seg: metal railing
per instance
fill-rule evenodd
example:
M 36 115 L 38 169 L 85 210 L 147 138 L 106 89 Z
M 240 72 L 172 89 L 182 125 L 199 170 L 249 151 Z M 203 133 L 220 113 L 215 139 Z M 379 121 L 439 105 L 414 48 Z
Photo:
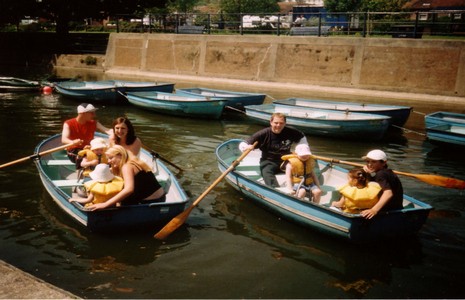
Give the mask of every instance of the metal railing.
M 304 35 L 326 36 L 399 37 L 419 38 L 429 36 L 465 37 L 465 11 L 460 9 L 455 11 L 403 12 L 386 12 L 312 13 L 303 14 L 307 20 L 300 24 L 296 24 L 295 19 L 303 13 L 282 15 L 260 14 L 179 14 L 135 16 L 121 15 L 115 17 L 107 26 L 117 32 L 140 32 L 190 34 L 241 34 Z

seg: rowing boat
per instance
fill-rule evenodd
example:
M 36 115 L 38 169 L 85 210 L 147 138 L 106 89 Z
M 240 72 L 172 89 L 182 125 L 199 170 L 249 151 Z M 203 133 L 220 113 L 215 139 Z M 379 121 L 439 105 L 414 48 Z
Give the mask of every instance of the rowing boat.
M 259 165 L 261 153 L 258 149 L 248 154 L 235 169 L 225 177 L 228 183 L 235 189 L 261 206 L 282 218 L 336 237 L 355 242 L 365 242 L 380 239 L 415 235 L 425 223 L 432 206 L 404 194 L 403 209 L 378 213 L 374 218 L 369 220 L 364 218 L 359 214 L 350 214 L 329 208 L 331 203 L 340 199 L 340 195 L 336 188 L 347 183 L 347 170 L 322 161 L 318 161 L 315 170 L 322 188 L 322 196 L 319 205 L 306 199 L 302 200 L 295 197 L 286 192 L 284 174 L 278 174 L 277 177 L 282 187 L 276 188 L 270 187 L 265 185 L 261 176 Z M 219 171 L 223 172 L 242 154 L 238 147 L 241 140 L 233 139 L 220 144 L 216 149 L 216 155 Z
M 427 139 L 435 143 L 458 146 L 465 146 L 465 115 L 456 113 L 444 112 L 435 112 L 425 116 L 425 126 Z
M 54 84 L 54 87 L 57 92 L 66 97 L 84 102 L 102 103 L 109 104 L 126 104 L 127 102 L 125 98 L 121 96 L 121 93 L 150 91 L 171 92 L 174 90 L 174 83 L 141 82 L 114 80 L 106 80 L 104 81 L 74 81 L 58 82 Z
M 390 124 L 398 126 L 403 126 L 408 119 L 413 107 L 392 105 L 375 104 L 348 102 L 342 102 L 326 100 L 297 98 L 286 98 L 288 99 L 277 100 L 272 103 L 283 105 L 296 106 L 319 109 L 333 110 L 347 112 L 365 113 L 382 115 L 391 117 Z
M 291 126 L 296 128 L 307 134 L 312 135 L 350 139 L 379 140 L 383 138 L 389 126 L 389 117 L 373 114 L 366 114 L 328 110 L 316 109 L 301 107 L 271 104 L 261 104 L 263 105 L 246 106 L 245 109 L 248 117 L 262 124 L 268 124 L 272 114 L 276 112 L 283 113 L 286 117 L 286 123 Z
M 78 174 L 73 163 L 69 161 L 64 150 L 41 156 L 34 160 L 38 170 L 43 185 L 54 201 L 65 213 L 78 223 L 86 227 L 93 232 L 117 232 L 122 230 L 147 229 L 153 230 L 153 226 L 161 226 L 183 211 L 188 201 L 187 196 L 174 175 L 161 161 L 155 159 L 148 151 L 141 149 L 140 158 L 151 166 L 158 180 L 166 190 L 166 202 L 134 205 L 126 205 L 95 211 L 88 211 L 82 204 L 75 202 L 71 203 L 67 201 L 72 197 L 76 197 L 75 188 L 83 185 L 83 179 L 79 179 Z M 35 154 L 61 146 L 61 134 L 57 134 L 42 141 L 35 149 Z
M 160 113 L 178 116 L 194 118 L 219 119 L 227 102 L 224 98 L 193 96 L 182 95 L 175 93 L 153 92 L 129 92 L 124 95 L 130 103 L 138 107 Z
M 41 90 L 42 86 L 40 82 L 36 81 L 32 81 L 14 77 L 0 77 L 0 92 L 37 92 Z
M 205 97 L 218 97 L 227 99 L 228 101 L 226 104 L 227 107 L 231 107 L 235 109 L 244 110 L 244 107 L 248 105 L 258 105 L 263 104 L 267 94 L 254 93 L 246 92 L 238 92 L 234 91 L 213 89 L 197 87 L 198 88 L 186 88 L 176 89 L 176 93 L 182 95 L 199 95 Z

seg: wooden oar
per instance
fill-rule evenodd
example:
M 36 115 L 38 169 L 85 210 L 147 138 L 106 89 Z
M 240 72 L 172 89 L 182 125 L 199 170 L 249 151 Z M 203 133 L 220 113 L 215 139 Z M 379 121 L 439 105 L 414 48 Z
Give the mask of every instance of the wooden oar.
M 37 154 L 32 155 L 13 161 L 0 165 L 0 168 L 6 167 L 17 163 L 23 162 L 27 160 L 32 159 L 48 154 L 64 149 L 75 144 L 76 143 L 71 143 L 64 145 L 54 148 L 41 152 Z
M 223 172 L 196 200 L 192 203 L 190 207 L 175 217 L 158 232 L 153 236 L 156 238 L 161 240 L 167 237 L 184 223 L 188 217 L 191 212 L 198 204 L 221 180 L 239 164 L 241 160 L 251 152 L 258 142 L 253 143 L 253 148 L 248 149 L 242 153 L 242 155 L 235 160 L 230 166 L 230 167 Z
M 167 163 L 181 171 L 185 171 L 184 170 L 172 162 L 163 157 L 159 154 L 153 150 L 144 145 L 141 146 L 151 153 L 151 155 L 162 160 Z
M 442 187 L 449 188 L 461 189 L 465 189 L 465 181 L 458 179 L 431 174 L 417 174 L 404 172 L 393 170 L 393 172 L 397 174 L 415 178 L 429 184 Z M 335 159 L 316 155 L 311 155 L 316 159 L 324 161 L 336 163 L 349 165 L 363 168 L 364 164 L 363 164 Z

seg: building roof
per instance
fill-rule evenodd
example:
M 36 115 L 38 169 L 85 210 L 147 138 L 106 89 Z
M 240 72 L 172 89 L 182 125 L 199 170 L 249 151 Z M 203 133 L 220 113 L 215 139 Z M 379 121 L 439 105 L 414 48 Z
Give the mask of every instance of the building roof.
M 412 0 L 404 5 L 404 9 L 415 10 L 465 10 L 465 0 Z

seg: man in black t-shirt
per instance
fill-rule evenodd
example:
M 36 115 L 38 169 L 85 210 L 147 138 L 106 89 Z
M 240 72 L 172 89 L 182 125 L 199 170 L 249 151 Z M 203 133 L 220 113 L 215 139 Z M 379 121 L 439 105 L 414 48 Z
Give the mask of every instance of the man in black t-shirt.
M 286 127 L 286 116 L 281 113 L 274 113 L 271 118 L 270 123 L 270 127 L 262 129 L 254 134 L 239 145 L 239 149 L 243 151 L 254 146 L 251 145 L 258 141 L 257 147 L 263 152 L 260 161 L 260 167 L 263 179 L 266 185 L 274 187 L 280 187 L 275 175 L 283 171 L 279 169 L 282 162 L 281 156 L 291 153 L 291 147 L 293 143 L 304 144 L 308 144 L 306 137 L 302 132 L 293 128 Z

